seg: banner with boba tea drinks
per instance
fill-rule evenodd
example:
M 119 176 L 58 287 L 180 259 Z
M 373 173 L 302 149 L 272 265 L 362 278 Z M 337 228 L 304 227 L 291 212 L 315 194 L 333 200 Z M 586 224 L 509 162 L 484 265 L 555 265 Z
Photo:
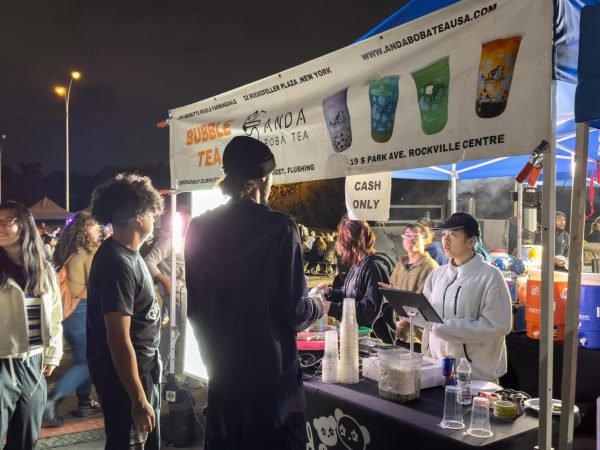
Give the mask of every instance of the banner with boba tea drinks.
M 170 111 L 170 151 L 172 184 L 180 191 L 211 188 L 222 173 L 222 152 L 232 136 L 247 135 L 265 142 L 275 154 L 277 165 L 274 174 L 275 184 L 356 175 L 454 163 L 461 161 L 528 154 L 543 140 L 549 140 L 551 132 L 552 2 L 545 0 L 464 0 L 442 10 L 296 67 L 209 99 Z

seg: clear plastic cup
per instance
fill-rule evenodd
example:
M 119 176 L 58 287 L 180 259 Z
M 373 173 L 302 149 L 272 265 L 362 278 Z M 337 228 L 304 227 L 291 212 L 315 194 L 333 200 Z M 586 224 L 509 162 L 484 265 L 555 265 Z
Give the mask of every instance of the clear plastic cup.
M 356 303 L 354 298 L 345 298 L 343 304 L 342 318 L 342 322 L 349 323 L 356 323 Z
M 445 397 L 443 419 L 440 425 L 442 428 L 455 429 L 463 429 L 465 426 L 463 418 L 463 410 L 462 405 L 458 401 L 461 390 L 458 386 L 448 385 L 445 388 Z
M 359 382 L 359 361 L 358 332 L 358 325 L 355 323 L 348 323 L 342 322 L 340 325 L 340 360 L 339 364 L 340 378 L 341 382 L 347 384 L 354 384 Z
M 470 426 L 467 431 L 469 435 L 477 437 L 486 438 L 491 437 L 493 434 L 491 430 L 490 419 L 489 402 L 487 398 L 479 397 L 474 397 L 471 412 Z
M 340 382 L 338 352 L 338 346 L 337 331 L 335 330 L 325 332 L 325 348 L 322 369 L 322 381 L 328 383 L 335 383 Z

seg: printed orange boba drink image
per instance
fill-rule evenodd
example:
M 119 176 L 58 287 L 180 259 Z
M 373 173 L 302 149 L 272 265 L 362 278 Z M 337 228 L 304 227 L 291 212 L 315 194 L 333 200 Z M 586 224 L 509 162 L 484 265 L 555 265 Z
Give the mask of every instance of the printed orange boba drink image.
M 477 89 L 476 110 L 477 115 L 482 118 L 492 118 L 501 115 L 506 108 L 518 52 L 523 35 L 516 35 L 509 37 L 490 41 L 482 43 L 482 48 Z
M 326 124 L 335 153 L 343 152 L 351 146 L 352 142 L 351 122 L 347 102 L 347 93 L 348 89 L 347 87 L 324 99 L 322 103 Z

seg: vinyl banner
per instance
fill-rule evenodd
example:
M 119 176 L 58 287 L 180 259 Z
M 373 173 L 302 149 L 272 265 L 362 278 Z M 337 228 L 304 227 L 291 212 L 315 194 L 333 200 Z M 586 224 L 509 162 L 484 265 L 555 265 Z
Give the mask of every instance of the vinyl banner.
M 345 195 L 348 217 L 352 220 L 385 221 L 389 220 L 392 181 L 390 172 L 377 173 L 362 175 L 347 176 L 345 180 Z
M 234 135 L 248 135 L 268 144 L 276 156 L 275 184 L 453 163 L 460 161 L 528 154 L 543 140 L 550 140 L 552 2 L 548 0 L 471 0 L 461 2 L 399 27 L 304 64 L 210 99 L 170 111 L 170 155 L 172 184 L 180 191 L 210 188 L 221 174 L 223 149 Z

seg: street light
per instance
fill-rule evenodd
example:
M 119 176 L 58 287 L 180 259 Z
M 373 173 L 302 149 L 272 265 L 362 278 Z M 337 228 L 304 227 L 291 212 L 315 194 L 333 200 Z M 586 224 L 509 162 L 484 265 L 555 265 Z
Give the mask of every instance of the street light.
M 1 176 L 2 166 L 2 155 L 3 145 L 6 138 L 7 137 L 5 133 L 1 136 L 0 145 L 0 204 L 2 199 L 2 193 L 1 195 L 2 189 L 2 180 Z
M 66 210 L 69 211 L 70 209 L 69 193 L 70 191 L 70 180 L 69 175 L 70 171 L 69 166 L 69 107 L 70 93 L 73 80 L 79 80 L 81 77 L 81 73 L 77 71 L 73 71 L 70 75 L 70 80 L 67 89 L 63 86 L 56 86 L 54 89 L 55 93 L 60 96 L 65 98 L 66 126 L 66 136 L 65 134 L 66 142 Z

